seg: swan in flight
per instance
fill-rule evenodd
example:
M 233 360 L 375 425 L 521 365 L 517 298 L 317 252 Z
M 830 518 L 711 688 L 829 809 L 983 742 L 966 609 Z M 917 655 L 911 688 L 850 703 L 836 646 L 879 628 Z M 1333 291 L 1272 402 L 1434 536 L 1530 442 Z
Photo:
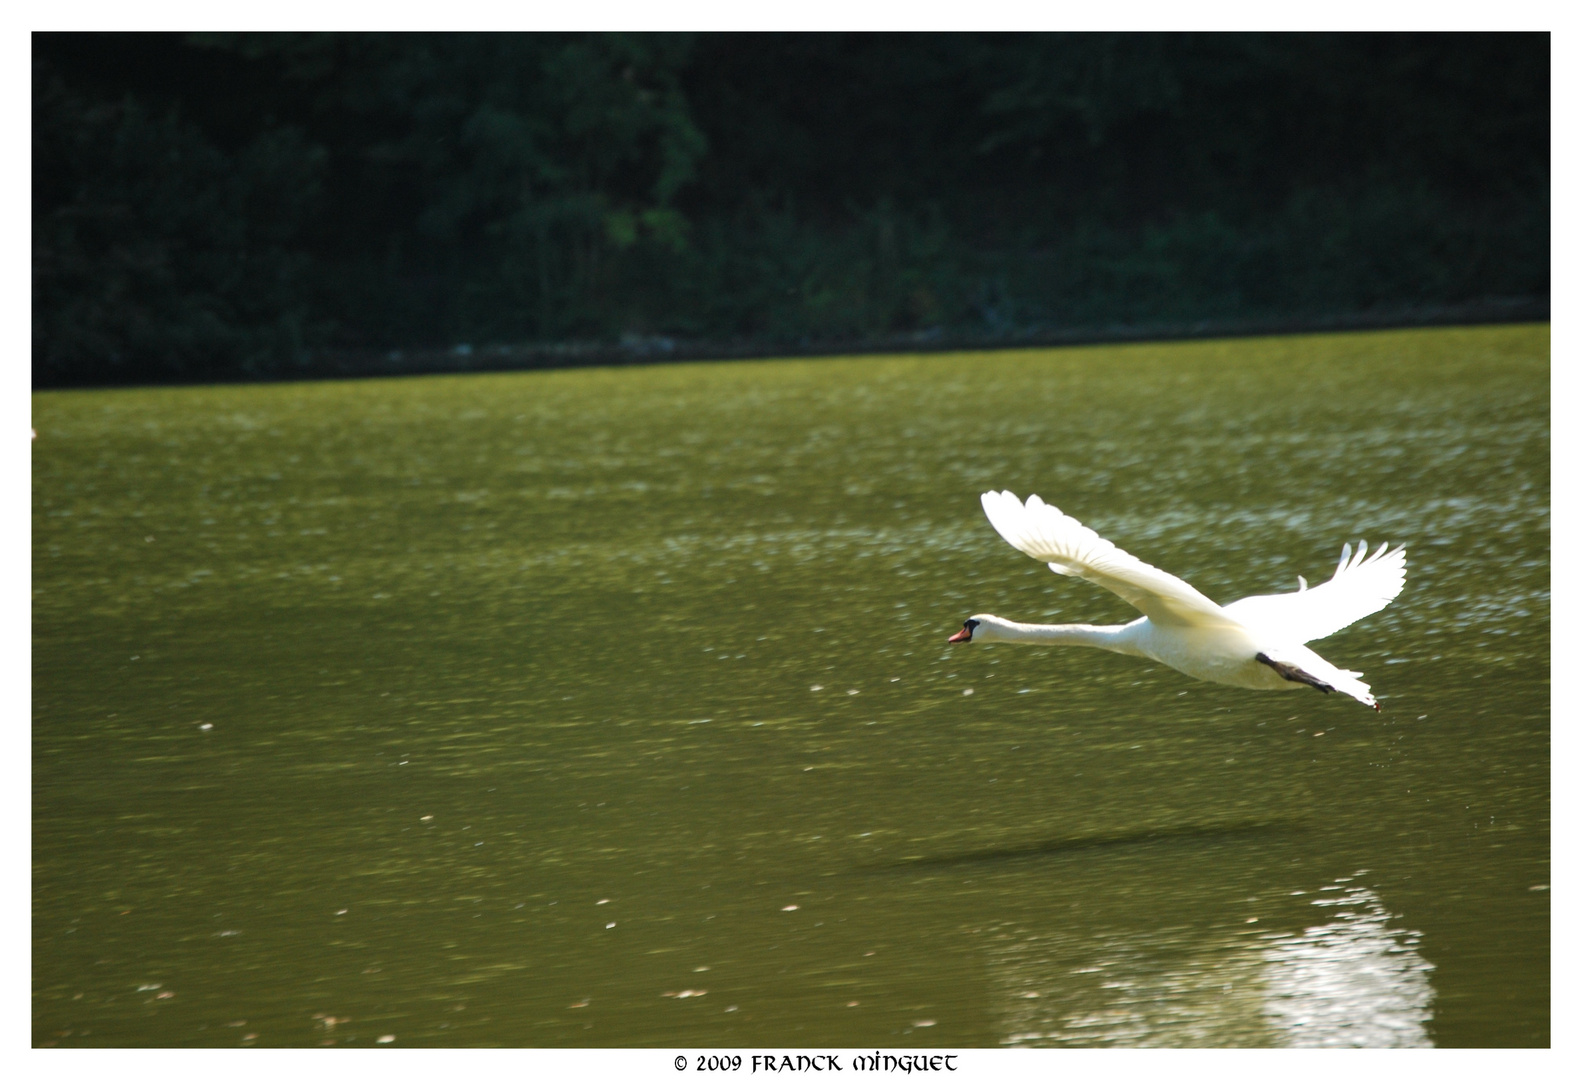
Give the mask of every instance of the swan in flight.
M 1047 565 L 1057 574 L 1077 577 L 1111 590 L 1144 615 L 1125 625 L 1034 625 L 1014 622 L 991 614 L 973 615 L 949 641 L 1085 645 L 1152 659 L 1198 679 L 1251 689 L 1278 690 L 1311 686 L 1324 693 L 1340 691 L 1378 710 L 1379 706 L 1358 672 L 1339 669 L 1305 646 L 1307 642 L 1326 637 L 1388 605 L 1402 589 L 1405 576 L 1404 549 L 1381 546 L 1370 557 L 1364 540 L 1354 554 L 1346 543 L 1332 580 L 1310 589 L 1299 575 L 1299 591 L 1272 595 L 1251 596 L 1221 607 L 1184 581 L 1135 558 L 1034 494 L 1023 503 L 1013 492 L 983 493 L 981 502 L 991 524 L 1010 545 Z

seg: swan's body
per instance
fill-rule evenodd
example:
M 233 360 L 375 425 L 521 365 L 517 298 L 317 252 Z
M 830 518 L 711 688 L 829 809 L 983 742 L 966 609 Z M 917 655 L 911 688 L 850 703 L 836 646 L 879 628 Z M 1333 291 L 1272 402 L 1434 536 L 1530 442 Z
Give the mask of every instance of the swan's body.
M 990 614 L 975 615 L 949 640 L 1084 645 L 1152 659 L 1201 680 L 1260 690 L 1298 689 L 1305 684 L 1326 693 L 1338 690 L 1379 709 L 1360 673 L 1337 668 L 1305 646 L 1307 642 L 1325 637 L 1388 605 L 1404 586 L 1404 549 L 1389 551 L 1387 543 L 1368 557 L 1365 540 L 1354 555 L 1348 542 L 1332 580 L 1309 590 L 1302 578 L 1297 592 L 1249 597 L 1221 607 L 1182 580 L 1133 557 L 1033 494 L 1024 503 L 1008 491 L 984 493 L 981 502 L 992 525 L 1008 543 L 1063 575 L 1076 576 L 1109 589 L 1143 613 L 1143 618 L 1118 626 L 1020 624 Z

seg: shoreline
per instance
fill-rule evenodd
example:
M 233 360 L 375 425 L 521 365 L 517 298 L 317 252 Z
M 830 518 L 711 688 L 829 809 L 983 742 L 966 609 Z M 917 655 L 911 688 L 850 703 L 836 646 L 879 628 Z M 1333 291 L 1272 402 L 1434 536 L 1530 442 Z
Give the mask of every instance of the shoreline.
M 1547 297 L 1493 297 L 1463 304 L 1433 305 L 1337 315 L 1247 319 L 1215 319 L 1063 329 L 1036 329 L 1004 334 L 950 334 L 941 328 L 879 337 L 774 342 L 740 339 L 723 341 L 677 339 L 662 335 L 630 336 L 619 342 L 568 342 L 545 344 L 434 347 L 405 349 L 321 350 L 299 369 L 270 376 L 190 378 L 152 380 L 60 382 L 31 386 L 31 392 L 307 382 L 444 374 L 475 374 L 714 361 L 873 355 L 1005 351 L 1087 345 L 1227 339 L 1403 329 L 1549 322 L 1551 298 Z

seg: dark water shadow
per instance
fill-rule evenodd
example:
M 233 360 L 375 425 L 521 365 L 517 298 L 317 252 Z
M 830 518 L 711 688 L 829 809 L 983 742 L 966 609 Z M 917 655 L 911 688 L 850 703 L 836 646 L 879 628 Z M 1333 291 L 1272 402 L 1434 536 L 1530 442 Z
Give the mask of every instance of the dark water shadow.
M 928 853 L 854 867 L 857 873 L 883 873 L 917 869 L 1000 863 L 1032 858 L 1053 857 L 1091 852 L 1137 849 L 1158 845 L 1193 847 L 1246 839 L 1294 835 L 1307 827 L 1297 820 L 1276 820 L 1202 824 L 1140 829 L 1122 832 L 1053 838 L 1027 843 L 945 853 Z

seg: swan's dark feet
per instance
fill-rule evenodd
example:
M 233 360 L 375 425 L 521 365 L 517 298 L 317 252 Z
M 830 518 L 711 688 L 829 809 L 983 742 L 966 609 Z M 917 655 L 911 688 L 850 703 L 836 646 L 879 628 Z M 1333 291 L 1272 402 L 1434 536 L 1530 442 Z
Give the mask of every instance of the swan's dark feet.
M 1274 660 L 1260 651 L 1256 656 L 1256 660 L 1268 666 L 1286 680 L 1309 685 L 1326 694 L 1334 692 L 1335 688 L 1331 685 L 1292 664 Z

